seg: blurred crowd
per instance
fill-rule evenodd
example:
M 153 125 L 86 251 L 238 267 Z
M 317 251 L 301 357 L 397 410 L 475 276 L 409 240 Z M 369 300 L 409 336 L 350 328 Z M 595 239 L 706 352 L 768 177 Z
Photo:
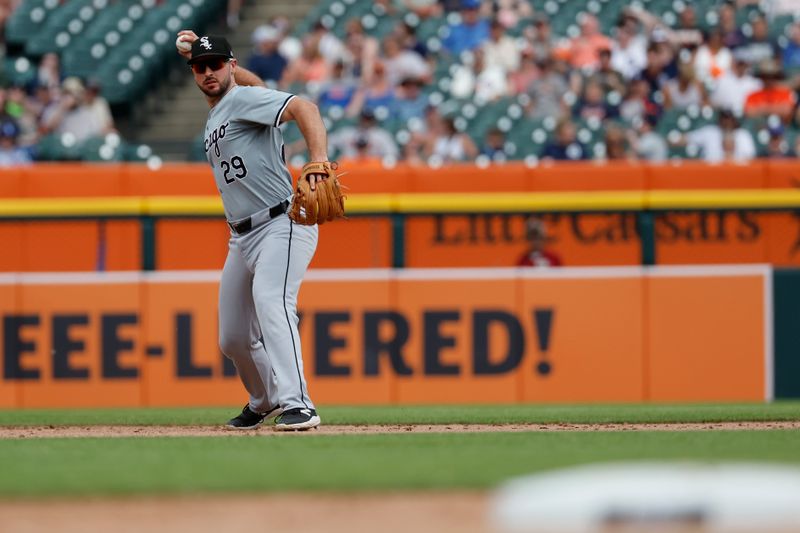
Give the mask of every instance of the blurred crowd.
M 536 152 L 540 158 L 556 160 L 610 159 L 662 161 L 677 149 L 708 162 L 751 160 L 756 157 L 799 157 L 800 145 L 793 133 L 800 123 L 797 94 L 800 83 L 800 16 L 778 39 L 769 27 L 776 17 L 800 13 L 799 0 L 718 2 L 713 13 L 697 13 L 691 2 L 674 2 L 677 16 L 669 22 L 642 8 L 642 2 L 628 2 L 607 32 L 589 10 L 577 14 L 573 31 L 556 34 L 543 3 L 513 0 L 375 0 L 378 9 L 397 24 L 379 40 L 364 29 L 363 16 L 346 20 L 344 35 L 338 37 L 324 17 L 303 36 L 294 36 L 286 18 L 278 18 L 257 28 L 252 36 L 253 52 L 243 63 L 274 87 L 311 96 L 332 121 L 331 150 L 341 158 L 403 160 L 420 163 L 521 158 L 527 147 L 509 147 L 508 138 L 514 129 L 489 127 L 478 138 L 443 102 L 476 102 L 479 106 L 512 99 L 523 107 L 521 123 L 543 121 L 551 127 Z M 600 124 L 602 151 L 581 141 L 577 129 L 588 121 Z M 713 118 L 695 127 L 665 128 L 665 121 L 682 113 Z M 417 32 L 430 19 L 445 21 L 433 38 L 419 39 Z
M 645 9 L 651 0 L 626 1 L 612 22 L 599 20 L 594 7 L 618 0 L 579 2 L 511 0 L 371 0 L 371 14 L 335 20 L 327 14 L 299 35 L 284 16 L 259 25 L 252 35 L 253 51 L 240 55 L 240 61 L 272 87 L 303 94 L 315 100 L 330 122 L 331 156 L 379 164 L 401 160 L 419 164 L 517 159 L 585 160 L 590 159 L 662 161 L 677 155 L 710 161 L 745 161 L 758 157 L 791 158 L 800 156 L 798 93 L 800 89 L 800 0 L 740 0 L 715 2 L 709 11 L 682 0 L 671 2 L 671 18 Z M 52 134 L 64 135 L 74 143 L 115 131 L 114 121 L 96 81 L 63 76 L 56 53 L 36 59 L 34 80 L 24 85 L 2 84 L 0 91 L 0 165 L 21 164 L 40 158 L 39 142 Z M 239 26 L 240 0 L 229 1 L 226 22 L 231 29 Z M 493 122 L 475 127 L 473 118 L 494 105 L 501 110 Z M 20 0 L 0 0 L 1 27 Z M 288 144 L 287 155 L 301 157 L 304 149 L 301 141 Z M 376 21 L 393 25 L 376 32 Z M 559 24 L 566 16 L 575 24 Z
M 101 87 L 96 80 L 82 80 L 78 78 L 65 76 L 61 68 L 59 55 L 49 52 L 36 61 L 34 78 L 25 84 L 13 83 L 6 79 L 4 71 L 0 68 L 0 166 L 12 166 L 29 164 L 41 156 L 39 141 L 52 134 L 65 136 L 66 143 L 76 145 L 90 138 L 116 132 L 114 121 L 109 105 L 100 92 Z M 7 20 L 23 0 L 0 0 L 0 61 L 5 59 L 4 31 Z M 20 57 L 21 62 L 29 60 Z
M 98 137 L 116 131 L 113 117 L 108 102 L 100 95 L 100 85 L 94 80 L 82 80 L 76 77 L 66 77 L 61 73 L 59 55 L 49 52 L 41 58 L 32 81 L 24 85 L 12 84 L 0 89 L 0 166 L 24 165 L 40 158 L 40 141 L 45 137 L 52 134 L 61 135 L 67 145 L 78 145 L 89 138 Z

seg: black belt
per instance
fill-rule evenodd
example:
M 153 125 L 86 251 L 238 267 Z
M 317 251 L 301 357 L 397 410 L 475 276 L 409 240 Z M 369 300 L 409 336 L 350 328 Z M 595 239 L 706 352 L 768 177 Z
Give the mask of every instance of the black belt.
M 250 231 L 253 227 L 253 217 L 251 216 L 235 223 L 227 223 L 235 233 L 240 235 Z M 289 204 L 289 200 L 285 200 L 279 204 L 274 206 L 269 209 L 269 217 L 267 220 L 273 219 L 287 211 Z

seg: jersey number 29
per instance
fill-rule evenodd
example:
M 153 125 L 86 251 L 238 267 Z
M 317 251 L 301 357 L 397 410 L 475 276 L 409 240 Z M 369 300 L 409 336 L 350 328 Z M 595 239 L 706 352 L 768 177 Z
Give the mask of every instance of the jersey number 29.
M 241 157 L 239 156 L 233 156 L 230 161 L 220 161 L 220 165 L 224 171 L 223 176 L 226 183 L 227 184 L 235 183 L 233 178 L 228 177 L 232 167 L 236 173 L 232 175 L 236 178 L 241 179 L 245 178 L 247 174 L 247 170 Z

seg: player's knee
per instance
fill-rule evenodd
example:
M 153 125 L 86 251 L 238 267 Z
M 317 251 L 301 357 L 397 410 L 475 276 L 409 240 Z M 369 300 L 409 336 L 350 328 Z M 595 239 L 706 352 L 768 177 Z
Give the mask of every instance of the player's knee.
M 220 349 L 225 356 L 233 360 L 241 358 L 245 358 L 250 356 L 251 343 L 249 338 L 236 336 L 222 335 L 221 333 L 219 340 L 219 345 Z

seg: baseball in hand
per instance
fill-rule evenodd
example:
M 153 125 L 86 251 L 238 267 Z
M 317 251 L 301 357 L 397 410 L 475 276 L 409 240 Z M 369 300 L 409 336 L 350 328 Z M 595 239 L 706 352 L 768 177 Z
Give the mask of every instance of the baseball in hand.
M 192 44 L 189 40 L 184 40 L 185 36 L 178 36 L 176 42 L 176 46 L 179 51 L 183 52 L 187 52 L 191 51 Z

